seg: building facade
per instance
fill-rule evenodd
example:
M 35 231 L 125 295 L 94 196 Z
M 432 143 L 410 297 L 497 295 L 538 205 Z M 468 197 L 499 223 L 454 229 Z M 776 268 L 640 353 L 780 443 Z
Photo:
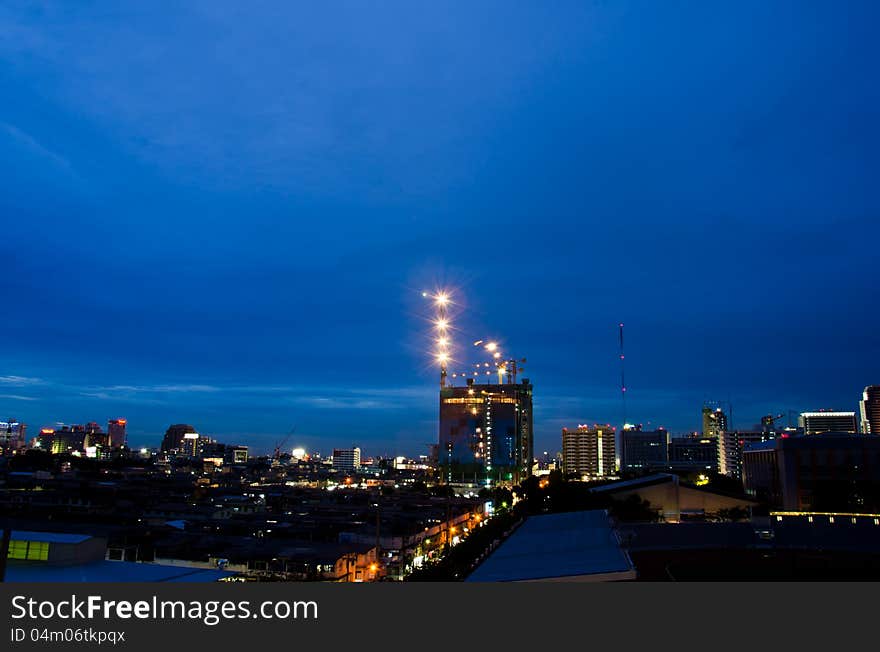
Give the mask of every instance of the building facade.
M 856 416 L 855 412 L 849 411 L 822 410 L 813 412 L 802 412 L 799 417 L 799 426 L 805 435 L 813 435 L 831 432 L 855 434 L 857 430 Z
M 519 483 L 531 474 L 533 454 L 532 386 L 526 378 L 519 383 L 477 384 L 468 378 L 465 387 L 441 387 L 437 461 L 446 482 Z
M 21 449 L 26 448 L 26 425 L 11 418 L 4 421 L 0 421 L 0 455 L 10 455 Z
M 721 408 L 715 408 L 705 405 L 702 409 L 702 430 L 704 437 L 717 437 L 720 433 L 729 429 L 728 416 Z
M 127 423 L 126 419 L 112 419 L 108 421 L 107 435 L 107 443 L 110 448 L 119 448 L 124 447 L 127 443 L 126 427 Z
M 348 449 L 334 449 L 332 457 L 333 461 L 333 467 L 340 470 L 351 471 L 361 468 L 361 450 L 358 446 Z
M 864 434 L 876 434 L 880 435 L 880 385 L 871 385 L 864 388 L 862 399 L 859 404 L 860 410 L 861 432 Z
M 580 425 L 574 429 L 562 428 L 563 473 L 567 476 L 573 476 L 583 479 L 600 478 L 614 475 L 616 471 L 616 451 L 615 447 L 616 429 L 609 425 Z
M 774 437 L 774 434 L 763 431 L 722 431 L 717 438 L 718 466 L 718 472 L 723 475 L 740 479 L 742 478 L 742 459 L 744 449 L 749 445 L 766 441 Z
M 167 429 L 162 441 L 161 448 L 161 453 L 184 454 L 189 453 L 195 447 L 192 443 L 193 440 L 197 441 L 197 431 L 192 425 L 186 424 L 173 424 Z M 195 438 L 186 436 L 196 434 Z M 193 451 L 190 455 L 195 456 Z
M 672 437 L 669 441 L 669 468 L 674 471 L 687 472 L 713 472 L 718 470 L 718 451 L 717 437 L 709 437 L 692 435 L 681 437 Z
M 651 431 L 644 431 L 640 428 L 632 427 L 623 429 L 621 436 L 621 469 L 625 471 L 636 472 L 654 469 L 665 469 L 668 463 L 669 432 L 662 428 Z
M 782 437 L 747 447 L 743 454 L 743 482 L 747 492 L 777 508 L 794 511 L 880 512 L 880 438 L 840 433 L 825 433 L 808 436 Z

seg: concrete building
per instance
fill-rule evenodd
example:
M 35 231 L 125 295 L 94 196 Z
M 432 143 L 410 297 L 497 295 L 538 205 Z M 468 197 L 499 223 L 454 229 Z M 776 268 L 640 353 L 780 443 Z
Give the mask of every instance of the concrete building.
M 180 566 L 126 561 L 112 561 L 107 558 L 107 538 L 86 534 L 12 530 L 10 534 L 10 543 L 5 581 L 13 583 L 62 582 L 208 582 L 219 581 L 232 577 L 234 573 L 221 570 L 216 567 L 197 570 Z
M 119 448 L 124 447 L 127 443 L 126 427 L 127 423 L 126 419 L 112 419 L 108 421 L 107 438 L 107 443 L 110 448 Z
M 533 449 L 532 386 L 526 378 L 519 383 L 475 384 L 474 379 L 468 378 L 465 386 L 457 387 L 447 386 L 441 388 L 437 460 L 445 481 L 452 482 L 477 480 L 482 483 L 519 483 L 530 475 L 534 453 Z
M 333 467 L 340 470 L 351 471 L 361 468 L 361 450 L 357 446 L 349 449 L 334 449 L 332 455 L 333 463 Z
M 575 429 L 562 428 L 562 437 L 563 471 L 566 476 L 574 476 L 578 478 L 599 478 L 613 475 L 617 472 L 616 463 L 616 451 L 615 447 L 616 429 L 609 425 L 601 425 L 597 424 L 592 426 L 580 425 Z
M 663 520 L 670 522 L 678 522 L 684 517 L 703 517 L 736 508 L 746 510 L 758 503 L 747 496 L 736 496 L 721 494 L 681 482 L 676 474 L 661 473 L 630 480 L 615 482 L 590 489 L 592 493 L 608 495 L 617 500 L 624 500 L 633 495 L 649 502 Z
M 645 431 L 638 427 L 630 427 L 623 430 L 621 434 L 621 468 L 625 471 L 635 472 L 653 469 L 657 470 L 667 468 L 669 456 L 669 432 L 662 428 L 651 431 Z
M 799 426 L 805 435 L 813 435 L 829 432 L 848 433 L 853 434 L 858 433 L 855 412 L 849 411 L 821 410 L 813 412 L 804 412 L 799 415 Z
M 200 436 L 192 425 L 186 424 L 173 424 L 167 429 L 162 441 L 161 450 L 163 453 L 185 457 L 196 457 L 200 452 Z
M 17 451 L 26 447 L 26 424 L 21 423 L 14 419 L 10 418 L 5 421 L 0 421 L 0 455 L 9 455 Z
M 766 441 L 776 435 L 763 431 L 723 431 L 719 434 L 717 443 L 718 459 L 718 472 L 731 477 L 741 479 L 742 475 L 742 460 L 743 450 L 749 445 Z
M 743 453 L 743 481 L 747 492 L 777 508 L 796 511 L 880 511 L 880 438 L 842 433 L 824 433 L 797 437 L 782 437 L 747 447 Z
M 702 433 L 704 437 L 717 437 L 720 433 L 729 429 L 728 416 L 721 408 L 715 408 L 705 405 L 702 409 Z
M 859 404 L 860 410 L 861 432 L 864 434 L 875 434 L 880 435 L 880 385 L 871 385 L 864 388 L 862 399 Z
M 669 470 L 685 472 L 713 472 L 718 470 L 718 448 L 717 437 L 707 437 L 694 434 L 689 436 L 669 438 Z

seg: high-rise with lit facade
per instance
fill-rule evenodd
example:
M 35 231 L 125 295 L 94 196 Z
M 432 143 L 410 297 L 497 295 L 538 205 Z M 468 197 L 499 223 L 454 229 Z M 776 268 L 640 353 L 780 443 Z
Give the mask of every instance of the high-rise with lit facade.
M 799 417 L 799 425 L 805 435 L 811 435 L 831 432 L 855 434 L 857 430 L 856 417 L 855 412 L 849 411 L 822 410 L 813 412 L 802 412 Z
M 713 408 L 709 406 L 704 406 L 702 410 L 702 427 L 704 437 L 717 437 L 719 433 L 728 430 L 728 415 L 720 408 Z
M 741 479 L 742 475 L 742 463 L 744 450 L 750 445 L 763 442 L 776 437 L 773 433 L 762 430 L 760 431 L 722 431 L 717 438 L 718 452 L 718 472 L 729 477 Z
M 615 428 L 609 425 L 580 425 L 575 429 L 562 428 L 562 437 L 563 471 L 566 476 L 574 476 L 578 478 L 598 478 L 614 475 L 616 470 Z
M 108 421 L 108 445 L 112 448 L 120 448 L 126 446 L 126 430 L 127 420 L 119 418 L 121 419 L 112 419 Z
M 358 446 L 348 449 L 334 449 L 332 455 L 333 467 L 342 470 L 358 470 L 361 466 L 361 450 Z
M 862 399 L 859 404 L 860 410 L 861 432 L 865 434 L 875 434 L 880 435 L 880 385 L 871 385 L 864 388 Z
M 0 421 L 0 455 L 9 455 L 26 446 L 26 425 L 11 418 L 4 421 Z
M 532 384 L 525 378 L 520 383 L 476 384 L 470 377 L 464 386 L 446 386 L 440 388 L 440 400 L 438 462 L 444 481 L 450 482 L 501 483 L 519 483 L 530 475 L 533 455 Z

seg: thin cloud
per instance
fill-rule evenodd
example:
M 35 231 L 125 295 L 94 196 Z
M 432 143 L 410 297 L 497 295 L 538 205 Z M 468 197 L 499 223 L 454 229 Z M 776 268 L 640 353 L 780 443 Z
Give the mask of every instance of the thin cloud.
M 19 376 L 15 375 L 5 375 L 0 377 L 0 385 L 16 387 L 26 387 L 44 384 L 45 381 L 39 378 Z

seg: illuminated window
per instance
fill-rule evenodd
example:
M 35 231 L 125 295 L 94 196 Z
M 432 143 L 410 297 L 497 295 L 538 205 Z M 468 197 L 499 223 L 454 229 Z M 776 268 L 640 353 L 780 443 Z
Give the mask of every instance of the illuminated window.
M 13 541 L 15 540 L 11 541 L 10 540 L 8 556 L 9 559 L 27 559 L 27 553 L 28 541 Z
M 40 561 L 46 561 L 48 557 L 49 544 L 45 542 L 34 542 L 10 540 L 8 558 L 11 559 Z

